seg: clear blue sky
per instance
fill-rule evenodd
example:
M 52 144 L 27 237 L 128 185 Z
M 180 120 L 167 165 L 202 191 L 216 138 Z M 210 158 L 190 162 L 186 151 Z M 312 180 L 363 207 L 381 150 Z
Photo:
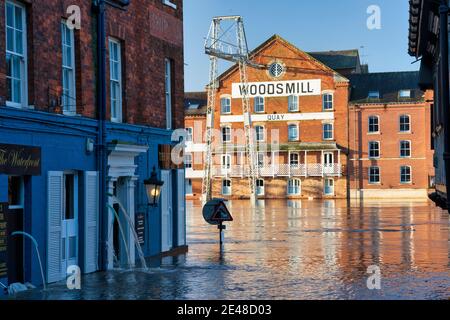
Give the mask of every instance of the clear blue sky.
M 202 91 L 208 81 L 209 67 L 209 59 L 204 53 L 204 40 L 207 35 L 211 22 L 212 17 L 222 15 L 239 15 L 243 16 L 250 51 L 273 35 L 278 34 L 304 51 L 316 51 L 354 49 L 364 48 L 360 50 L 363 62 L 368 63 L 371 72 L 399 71 L 418 70 L 419 64 L 410 64 L 415 60 L 407 54 L 408 32 L 408 0 L 316 0 L 312 1 L 302 0 L 184 0 L 185 75 L 185 91 Z M 368 15 L 366 11 L 370 5 L 378 5 L 381 9 L 381 30 L 369 30 L 366 25 Z M 221 63 L 221 72 L 227 67 L 226 63 Z

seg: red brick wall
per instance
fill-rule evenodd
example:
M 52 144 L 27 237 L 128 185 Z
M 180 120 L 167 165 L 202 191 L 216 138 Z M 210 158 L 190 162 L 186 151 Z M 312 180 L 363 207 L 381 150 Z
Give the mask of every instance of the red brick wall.
M 162 4 L 161 0 L 133 0 L 126 12 L 107 7 L 106 35 L 114 37 L 122 41 L 123 93 L 123 122 L 165 128 L 164 59 L 168 58 L 174 61 L 173 82 L 173 111 L 174 127 L 183 127 L 184 63 L 182 40 L 182 20 L 183 16 L 182 0 L 172 0 L 177 6 L 176 10 Z M 38 1 L 22 1 L 27 5 L 28 59 L 28 71 L 29 105 L 33 105 L 38 110 L 55 112 L 49 109 L 51 99 L 57 98 L 61 92 L 61 62 L 62 58 L 60 25 L 62 18 L 67 17 L 66 8 L 70 5 L 78 5 L 81 10 L 81 30 L 76 30 L 75 35 L 76 51 L 77 113 L 90 118 L 96 118 L 95 95 L 96 81 L 95 77 L 96 59 L 96 23 L 93 17 L 91 1 L 71 0 L 40 0 Z M 4 105 L 6 96 L 6 68 L 5 59 L 0 59 L 0 103 Z M 0 51 L 5 53 L 5 0 L 0 1 Z M 161 26 L 163 31 L 154 32 L 155 26 Z M 181 34 L 177 38 L 170 37 L 172 33 Z M 109 111 L 109 82 L 108 84 L 108 107 Z M 109 69 L 106 77 L 109 79 Z
M 427 189 L 429 185 L 428 177 L 435 175 L 432 163 L 433 155 L 430 144 L 431 139 L 429 126 L 430 120 L 430 106 L 424 102 L 422 103 L 378 105 L 363 105 L 350 107 L 350 125 L 349 129 L 350 137 L 351 159 L 355 159 L 350 167 L 350 183 L 352 189 L 394 189 L 398 188 L 407 189 Z M 380 159 L 374 160 L 368 160 L 368 149 L 369 141 L 380 141 Z M 368 183 L 368 171 L 370 166 L 380 166 L 381 183 L 374 185 Z M 412 184 L 400 184 L 400 166 L 412 166 Z M 399 117 L 404 114 L 411 116 L 411 133 L 399 133 Z M 368 134 L 368 116 L 379 116 L 380 126 L 380 134 Z M 400 143 L 403 139 L 411 141 L 411 149 L 412 153 L 410 158 L 400 158 Z

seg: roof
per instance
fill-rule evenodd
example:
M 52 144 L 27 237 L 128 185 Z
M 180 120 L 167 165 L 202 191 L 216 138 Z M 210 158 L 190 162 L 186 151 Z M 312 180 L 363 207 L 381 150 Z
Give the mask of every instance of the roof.
M 423 101 L 423 91 L 420 90 L 419 85 L 419 72 L 416 71 L 406 72 L 391 72 L 381 73 L 353 74 L 348 76 L 350 83 L 351 90 L 350 103 L 390 103 L 395 102 L 399 103 Z M 399 90 L 411 90 L 411 98 L 399 98 Z M 368 96 L 370 91 L 378 91 L 380 95 L 380 99 L 369 99 Z
M 207 92 L 186 92 L 185 95 L 184 101 L 185 115 L 190 116 L 188 115 L 195 116 L 202 115 L 206 115 L 207 109 Z
M 303 51 L 294 45 L 277 34 L 276 34 L 271 37 L 265 41 L 249 53 L 249 56 L 251 60 L 255 58 L 259 53 L 274 42 L 277 41 L 281 42 L 289 48 L 301 54 L 305 54 L 314 63 L 319 66 L 320 70 L 315 71 L 325 73 L 334 74 L 338 81 L 344 82 L 348 80 L 338 72 L 306 52 Z M 238 69 L 238 64 L 234 64 L 227 70 L 218 76 L 220 80 L 226 77 Z
M 351 50 L 334 51 L 314 52 L 309 52 L 308 54 L 334 70 L 351 69 L 357 69 L 360 65 L 359 51 L 356 48 Z

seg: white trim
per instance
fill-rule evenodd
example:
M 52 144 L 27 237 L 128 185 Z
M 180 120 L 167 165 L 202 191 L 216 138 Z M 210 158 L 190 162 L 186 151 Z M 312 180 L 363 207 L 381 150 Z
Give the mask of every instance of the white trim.
M 302 186 L 301 179 L 295 178 L 291 178 L 293 179 L 289 179 L 287 185 L 287 195 L 290 196 L 296 196 L 301 195 L 302 191 Z M 299 188 L 298 193 L 290 193 L 290 187 L 289 185 L 291 181 L 294 183 L 298 182 L 298 186 L 294 185 L 293 188 Z
M 62 60 L 62 90 L 63 88 L 62 96 L 62 100 L 63 114 L 71 116 L 76 115 L 76 108 L 77 104 L 76 95 L 76 71 L 75 48 L 75 38 L 73 29 L 68 28 L 66 20 L 62 20 L 61 25 L 61 38 Z M 66 29 L 69 31 L 71 44 L 70 51 L 70 58 L 72 62 L 72 66 L 64 66 L 64 62 L 65 50 L 66 45 L 64 43 Z M 69 85 L 69 91 L 67 99 L 70 101 L 66 107 L 63 103 L 65 99 L 64 94 L 64 69 L 71 69 L 72 73 Z
M 220 114 L 227 115 L 227 114 L 231 114 L 232 108 L 232 99 L 230 95 L 222 95 L 220 98 Z M 228 100 L 229 102 L 230 111 L 228 112 L 223 112 L 222 105 L 222 101 L 224 100 Z
M 173 3 L 169 0 L 162 0 L 162 2 L 163 4 L 168 6 L 174 9 L 177 9 L 177 5 Z
M 298 122 L 297 124 L 289 124 L 288 127 L 288 142 L 295 142 L 300 140 L 300 130 Z M 289 133 L 291 127 L 296 127 L 297 131 L 297 137 L 295 139 L 291 139 L 290 135 L 290 131 Z
M 411 129 L 412 127 L 412 118 L 410 114 L 400 114 L 398 118 L 398 130 L 399 134 L 409 134 L 413 131 Z M 409 130 L 405 131 L 402 131 L 401 128 L 401 117 L 404 117 L 402 116 L 407 116 L 409 121 L 408 120 L 409 126 Z
M 368 178 L 367 180 L 369 185 L 380 185 L 381 183 L 381 170 L 380 166 L 375 165 L 373 166 L 369 166 L 368 169 Z M 378 182 L 371 182 L 371 169 L 374 168 L 378 168 Z
M 114 38 L 110 37 L 108 41 L 109 56 L 110 74 L 109 80 L 110 92 L 110 114 L 112 122 L 122 122 L 123 104 L 123 90 L 122 67 L 122 54 L 121 50 L 122 50 L 120 41 Z M 118 108 L 116 111 L 116 115 L 114 118 L 112 111 L 112 90 L 111 90 L 113 81 L 119 85 L 118 102 Z M 118 53 L 118 60 L 113 62 L 112 58 L 111 49 L 112 45 L 117 45 Z M 118 66 L 118 79 L 112 79 L 112 64 L 117 62 Z
M 165 77 L 164 81 L 165 93 L 165 100 L 166 122 L 166 129 L 170 131 L 173 127 L 172 120 L 173 99 L 172 84 L 172 62 L 169 58 L 165 58 L 164 63 L 164 71 Z
M 372 135 L 380 134 L 381 130 L 380 129 L 381 126 L 380 117 L 379 115 L 369 115 L 367 119 L 368 119 L 367 124 L 367 134 Z M 370 119 L 372 118 L 377 118 L 377 121 L 378 131 L 375 131 L 371 132 L 370 129 Z
M 18 103 L 6 100 L 5 104 L 9 107 L 20 108 L 30 108 L 28 105 L 28 64 L 27 31 L 27 18 L 26 20 L 27 12 L 26 7 L 23 3 L 13 0 L 6 0 L 5 3 L 5 51 L 7 55 L 9 53 L 14 55 L 21 56 L 23 60 L 21 64 L 21 103 Z M 7 3 L 20 8 L 23 10 L 22 20 L 23 28 L 22 32 L 23 34 L 22 41 L 23 51 L 22 55 L 18 55 L 17 53 L 7 50 L 7 44 L 6 46 L 7 36 L 7 21 L 6 23 L 7 15 Z
M 320 112 L 316 113 L 298 113 L 276 114 L 251 114 L 251 122 L 271 122 L 294 121 L 300 121 L 323 120 L 334 120 L 334 112 Z M 244 123 L 244 115 L 223 115 L 219 118 L 221 123 Z
M 381 145 L 380 141 L 368 141 L 368 158 L 371 159 L 380 159 L 381 155 Z M 371 150 L 371 143 L 377 143 L 378 145 L 378 156 L 376 157 L 372 157 L 370 156 Z
M 413 173 L 412 166 L 408 165 L 401 165 L 400 168 L 400 184 L 403 185 L 411 185 L 413 182 Z M 410 181 L 406 182 L 402 182 L 402 169 L 405 168 L 409 168 L 409 171 Z
M 399 143 L 399 152 L 400 158 L 404 159 L 408 159 L 412 157 L 412 144 L 411 140 L 401 140 Z M 403 156 L 401 155 L 402 151 L 402 143 L 405 142 L 409 143 L 409 156 Z

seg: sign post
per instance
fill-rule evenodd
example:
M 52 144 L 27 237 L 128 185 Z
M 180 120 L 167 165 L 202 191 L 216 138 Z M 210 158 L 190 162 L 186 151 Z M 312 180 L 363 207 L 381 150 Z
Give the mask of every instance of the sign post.
M 222 251 L 224 242 L 224 232 L 226 229 L 226 225 L 222 224 L 225 222 L 230 222 L 234 220 L 225 204 L 225 199 L 213 199 L 204 206 L 203 211 L 203 216 L 206 222 L 212 225 L 217 225 L 219 230 L 220 244 L 221 251 Z

